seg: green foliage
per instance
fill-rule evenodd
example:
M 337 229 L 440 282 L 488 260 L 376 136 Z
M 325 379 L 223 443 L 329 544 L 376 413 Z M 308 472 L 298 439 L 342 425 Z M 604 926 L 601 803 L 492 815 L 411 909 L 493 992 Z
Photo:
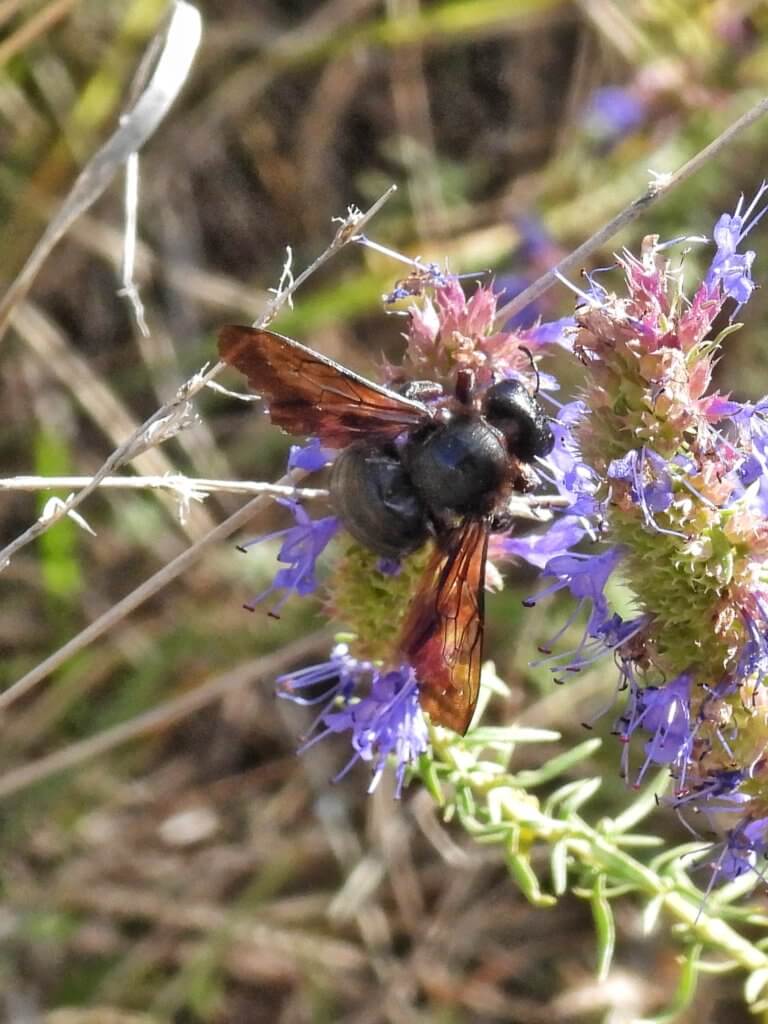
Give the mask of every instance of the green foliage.
M 475 728 L 463 739 L 442 728 L 432 728 L 434 759 L 423 758 L 415 770 L 440 807 L 444 820 L 456 820 L 479 843 L 501 844 L 509 873 L 528 901 L 540 908 L 552 908 L 568 890 L 590 902 L 594 922 L 596 949 L 595 972 L 600 979 L 608 977 L 617 942 L 613 903 L 631 895 L 642 909 L 645 932 L 650 935 L 663 917 L 682 947 L 683 958 L 679 984 L 670 1008 L 652 1021 L 671 1021 L 692 1001 L 700 971 L 745 972 L 744 999 L 756 1013 L 768 1007 L 766 988 L 768 984 L 768 942 L 749 940 L 741 931 L 751 914 L 735 902 L 753 889 L 757 878 L 749 875 L 713 892 L 703 892 L 694 885 L 687 872 L 707 850 L 699 843 L 671 849 L 643 860 L 628 851 L 651 851 L 663 842 L 657 834 L 635 830 L 654 811 L 669 777 L 665 771 L 633 798 L 618 817 L 589 824 L 588 805 L 602 787 L 599 776 L 564 781 L 570 771 L 594 757 L 602 743 L 593 738 L 551 759 L 534 771 L 514 772 L 509 766 L 519 745 L 554 740 L 556 736 L 516 726 Z M 540 875 L 541 852 L 549 850 L 549 880 Z M 489 666 L 486 671 L 498 692 L 499 681 Z M 556 788 L 540 796 L 534 791 L 554 783 Z

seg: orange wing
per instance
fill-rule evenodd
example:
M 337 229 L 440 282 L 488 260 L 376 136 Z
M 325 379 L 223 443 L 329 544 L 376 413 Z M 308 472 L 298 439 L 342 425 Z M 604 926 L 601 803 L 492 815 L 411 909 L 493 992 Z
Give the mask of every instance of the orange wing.
M 343 447 L 360 438 L 392 439 L 405 430 L 422 422 L 432 414 L 426 406 L 373 383 L 293 340 L 270 331 L 241 326 L 232 325 L 221 328 L 218 345 L 221 358 L 246 376 L 250 387 L 268 400 L 270 420 L 292 435 L 318 435 L 322 442 L 330 447 Z
M 434 722 L 448 727 L 461 734 L 465 733 L 471 721 L 479 690 L 484 624 L 484 587 L 489 530 L 483 520 L 469 520 L 438 539 L 439 546 L 426 570 L 406 616 L 400 646 L 419 679 L 421 705 Z

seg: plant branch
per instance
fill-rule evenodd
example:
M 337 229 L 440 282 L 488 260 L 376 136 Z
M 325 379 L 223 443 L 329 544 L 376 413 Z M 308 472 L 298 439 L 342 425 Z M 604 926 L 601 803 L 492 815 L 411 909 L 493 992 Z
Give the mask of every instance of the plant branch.
M 187 477 L 183 474 L 170 473 L 159 475 L 123 476 L 107 476 L 98 481 L 98 487 L 125 490 L 161 489 L 172 491 L 184 499 L 203 500 L 211 493 L 263 494 L 300 500 L 327 499 L 331 493 L 325 488 L 305 488 L 268 482 Z M 0 492 L 34 492 L 53 489 L 78 490 L 91 486 L 94 476 L 56 476 L 20 475 L 15 477 L 0 478 Z M 566 509 L 572 502 L 572 498 L 555 494 L 538 495 L 514 495 L 510 500 L 510 512 L 523 517 L 537 509 Z
M 303 488 L 266 482 L 221 480 L 205 478 L 192 478 L 179 474 L 131 476 L 106 476 L 97 483 L 100 488 L 109 488 L 127 490 L 158 489 L 170 490 L 183 498 L 203 500 L 211 493 L 260 494 L 302 500 L 328 498 L 329 490 L 322 488 Z M 77 490 L 90 486 L 94 478 L 90 476 L 73 476 L 51 477 L 30 475 L 0 479 L 0 492 L 19 491 L 36 492 L 42 490 L 56 489 Z
M 166 439 L 179 429 L 179 424 L 188 418 L 191 399 L 227 365 L 220 361 L 211 368 L 204 367 L 181 386 L 172 400 L 162 406 L 132 433 L 130 437 L 113 452 L 86 486 L 63 502 L 55 514 L 37 521 L 0 551 L 0 571 L 6 568 L 12 557 L 75 508 L 99 486 L 102 480 L 143 450 Z M 298 288 L 321 266 L 354 238 L 370 219 L 375 216 L 396 189 L 393 185 L 364 213 L 352 208 L 342 220 L 331 244 L 295 280 L 291 279 L 284 288 L 279 288 L 262 316 L 254 322 L 254 326 L 264 326 L 269 323 Z
M 768 954 L 740 934 L 722 919 L 722 903 L 716 903 L 715 913 L 707 913 L 707 895 L 698 892 L 687 877 L 679 880 L 677 858 L 671 859 L 669 871 L 658 871 L 633 857 L 621 846 L 629 838 L 607 819 L 594 829 L 576 813 L 577 803 L 568 806 L 568 797 L 558 804 L 554 794 L 543 808 L 531 794 L 520 789 L 513 774 L 499 770 L 498 763 L 482 762 L 480 751 L 470 749 L 465 741 L 458 741 L 444 730 L 437 729 L 432 732 L 435 766 L 439 778 L 450 782 L 457 795 L 456 806 L 460 820 L 470 835 L 490 841 L 506 842 L 522 830 L 527 835 L 526 850 L 534 839 L 554 848 L 565 844 L 571 863 L 576 862 L 592 877 L 603 876 L 608 884 L 639 892 L 650 900 L 658 900 L 669 915 L 685 926 L 686 936 L 722 953 L 733 963 L 768 980 Z M 563 794 L 582 784 L 592 796 L 597 789 L 589 788 L 590 779 L 563 786 Z M 553 897 L 541 893 L 534 879 L 532 890 L 536 898 L 551 901 Z M 562 817 L 548 811 L 546 807 L 560 807 Z M 463 799 L 458 798 L 463 789 L 472 795 Z M 462 806 L 475 808 L 470 812 L 460 810 Z M 508 751 L 510 757 L 514 746 L 510 740 Z
M 188 568 L 208 549 L 228 537 L 246 522 L 269 501 L 269 495 L 260 494 L 179 555 L 138 587 L 111 607 L 97 619 L 0 694 L 0 713 L 15 701 L 26 694 L 71 657 L 102 635 Z M 306 475 L 302 470 L 293 470 L 278 481 L 278 486 L 293 486 Z
M 154 69 L 146 86 L 120 118 L 118 128 L 90 159 L 78 176 L 63 204 L 47 226 L 15 280 L 0 301 L 0 339 L 11 320 L 15 309 L 25 297 L 49 254 L 73 224 L 105 191 L 122 165 L 153 135 L 165 117 L 188 77 L 202 35 L 202 21 L 198 10 L 185 0 L 175 0 L 165 29 L 153 39 L 139 68 L 138 79 L 144 79 L 150 63 L 154 63 Z M 61 1 L 52 7 L 65 11 L 71 5 Z M 0 53 L 13 41 L 13 37 L 4 46 L 0 46 Z M 35 19 L 31 19 L 28 28 L 34 24 Z
M 495 321 L 497 325 L 511 319 L 551 287 L 559 278 L 581 269 L 588 256 L 605 245 L 613 236 L 636 219 L 658 200 L 699 170 L 711 159 L 720 153 L 736 137 L 768 112 L 768 97 L 765 97 L 725 130 L 715 139 L 674 172 L 656 175 L 645 191 L 593 235 L 552 268 L 498 310 Z
M 145 734 L 163 729 L 218 700 L 232 691 L 261 680 L 271 679 L 327 644 L 331 638 L 330 630 L 319 630 L 272 654 L 260 657 L 215 677 L 191 691 L 169 700 L 152 709 L 102 732 L 16 768 L 0 777 L 0 799 L 43 780 Z

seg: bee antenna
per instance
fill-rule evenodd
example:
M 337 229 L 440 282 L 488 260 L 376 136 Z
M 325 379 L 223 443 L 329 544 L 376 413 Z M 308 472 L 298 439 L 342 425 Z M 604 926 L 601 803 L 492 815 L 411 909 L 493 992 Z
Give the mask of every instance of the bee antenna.
M 517 347 L 528 356 L 532 370 L 536 379 L 536 388 L 534 392 L 534 397 L 540 392 L 540 375 L 531 352 L 527 347 L 521 345 Z

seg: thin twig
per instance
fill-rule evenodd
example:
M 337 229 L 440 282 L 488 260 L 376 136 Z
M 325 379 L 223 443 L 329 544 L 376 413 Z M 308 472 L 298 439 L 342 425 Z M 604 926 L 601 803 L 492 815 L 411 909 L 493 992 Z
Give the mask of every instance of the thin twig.
M 149 337 L 150 333 L 145 314 L 145 310 L 134 275 L 135 269 L 138 225 L 139 177 L 139 153 L 134 151 L 128 158 L 125 165 L 124 203 L 125 225 L 123 236 L 123 252 L 121 270 L 121 287 L 117 294 L 127 300 L 133 313 L 135 325 L 143 337 Z
M 290 498 L 296 500 L 308 500 L 328 498 L 329 490 L 321 488 L 303 488 L 264 482 L 220 480 L 205 478 L 190 478 L 180 474 L 151 476 L 109 476 L 102 479 L 97 486 L 105 488 L 136 490 L 147 489 L 165 489 L 200 501 L 212 493 L 259 494 Z M 94 478 L 90 476 L 67 476 L 57 477 L 35 476 L 19 476 L 11 478 L 0 479 L 0 491 L 25 491 L 36 492 L 42 490 L 57 489 L 78 490 L 90 485 Z
M 0 0 L 0 28 L 16 14 L 27 0 Z
M 328 630 L 319 630 L 270 655 L 266 655 L 213 678 L 190 692 L 185 693 L 131 719 L 10 771 L 0 778 L 0 798 L 4 798 L 26 787 L 108 751 L 115 747 L 145 734 L 169 727 L 181 719 L 214 702 L 232 691 L 260 680 L 273 678 L 294 664 L 330 643 L 332 633 Z
M 496 315 L 496 323 L 500 324 L 512 318 L 550 288 L 560 276 L 566 276 L 582 267 L 588 256 L 600 248 L 622 229 L 636 219 L 660 198 L 698 171 L 709 160 L 715 156 L 739 134 L 768 112 L 768 97 L 765 97 L 675 172 L 655 177 L 646 190 L 599 230 L 551 269 L 499 309 Z
M 51 251 L 72 225 L 103 193 L 131 153 L 137 152 L 154 133 L 166 115 L 187 78 L 201 38 L 202 23 L 199 11 L 184 0 L 175 0 L 166 29 L 162 36 L 163 44 L 147 87 L 121 118 L 117 129 L 89 160 L 78 176 L 63 204 L 48 224 L 24 265 L 5 295 L 0 300 L 0 337 L 11 320 L 15 309 L 24 298 Z M 149 47 L 151 54 L 157 53 L 158 43 L 155 37 Z
M 188 409 L 190 400 L 226 366 L 223 362 L 218 362 L 211 368 L 203 368 L 180 387 L 174 398 L 160 408 L 151 416 L 120 446 L 106 460 L 88 485 L 63 503 L 56 514 L 46 521 L 37 521 L 13 541 L 0 551 L 0 571 L 6 568 L 11 558 L 79 504 L 97 488 L 102 480 L 145 448 L 165 439 L 176 420 Z M 332 242 L 287 288 L 277 293 L 269 303 L 263 315 L 255 322 L 255 326 L 263 326 L 271 321 L 294 292 L 321 266 L 349 242 L 381 208 L 397 188 L 393 185 L 364 213 L 351 209 L 341 223 Z
M 270 496 L 262 494 L 255 497 L 202 538 L 192 545 L 139 586 L 111 607 L 97 619 L 7 689 L 0 694 L 0 712 L 24 695 L 74 655 L 102 635 L 188 568 L 209 548 L 225 539 L 243 525 L 268 502 Z M 293 486 L 306 475 L 302 470 L 293 470 L 278 481 L 278 485 Z
M 129 476 L 108 476 L 100 480 L 98 487 L 128 490 L 165 489 L 194 499 L 203 500 L 211 493 L 260 494 L 302 500 L 326 499 L 331 495 L 327 488 L 305 488 L 266 482 L 187 477 L 181 474 Z M 52 476 L 21 475 L 14 477 L 0 479 L 0 492 L 33 492 L 56 489 L 77 490 L 90 486 L 94 478 L 90 476 Z M 541 495 L 516 495 L 511 499 L 513 511 L 540 508 L 565 509 L 573 502 L 568 496 L 545 494 Z
M 48 374 L 70 391 L 83 412 L 105 436 L 110 450 L 135 430 L 140 422 L 117 396 L 92 359 L 88 359 L 72 345 L 48 315 L 26 301 L 16 310 L 14 324 L 17 331 Z M 137 453 L 131 467 L 137 474 L 162 476 L 176 471 L 176 467 L 169 453 L 158 445 Z M 194 519 L 186 524 L 178 522 L 178 514 L 167 494 L 160 492 L 163 505 L 168 508 L 176 523 L 181 526 L 189 541 L 194 541 L 216 525 L 216 519 L 203 509 L 197 509 Z
M 71 8 L 75 5 L 75 0 L 54 0 L 32 16 L 14 32 L 3 40 L 0 44 L 0 66 L 7 64 L 12 57 L 31 44 L 39 37 L 47 32 L 59 21 L 69 15 Z

